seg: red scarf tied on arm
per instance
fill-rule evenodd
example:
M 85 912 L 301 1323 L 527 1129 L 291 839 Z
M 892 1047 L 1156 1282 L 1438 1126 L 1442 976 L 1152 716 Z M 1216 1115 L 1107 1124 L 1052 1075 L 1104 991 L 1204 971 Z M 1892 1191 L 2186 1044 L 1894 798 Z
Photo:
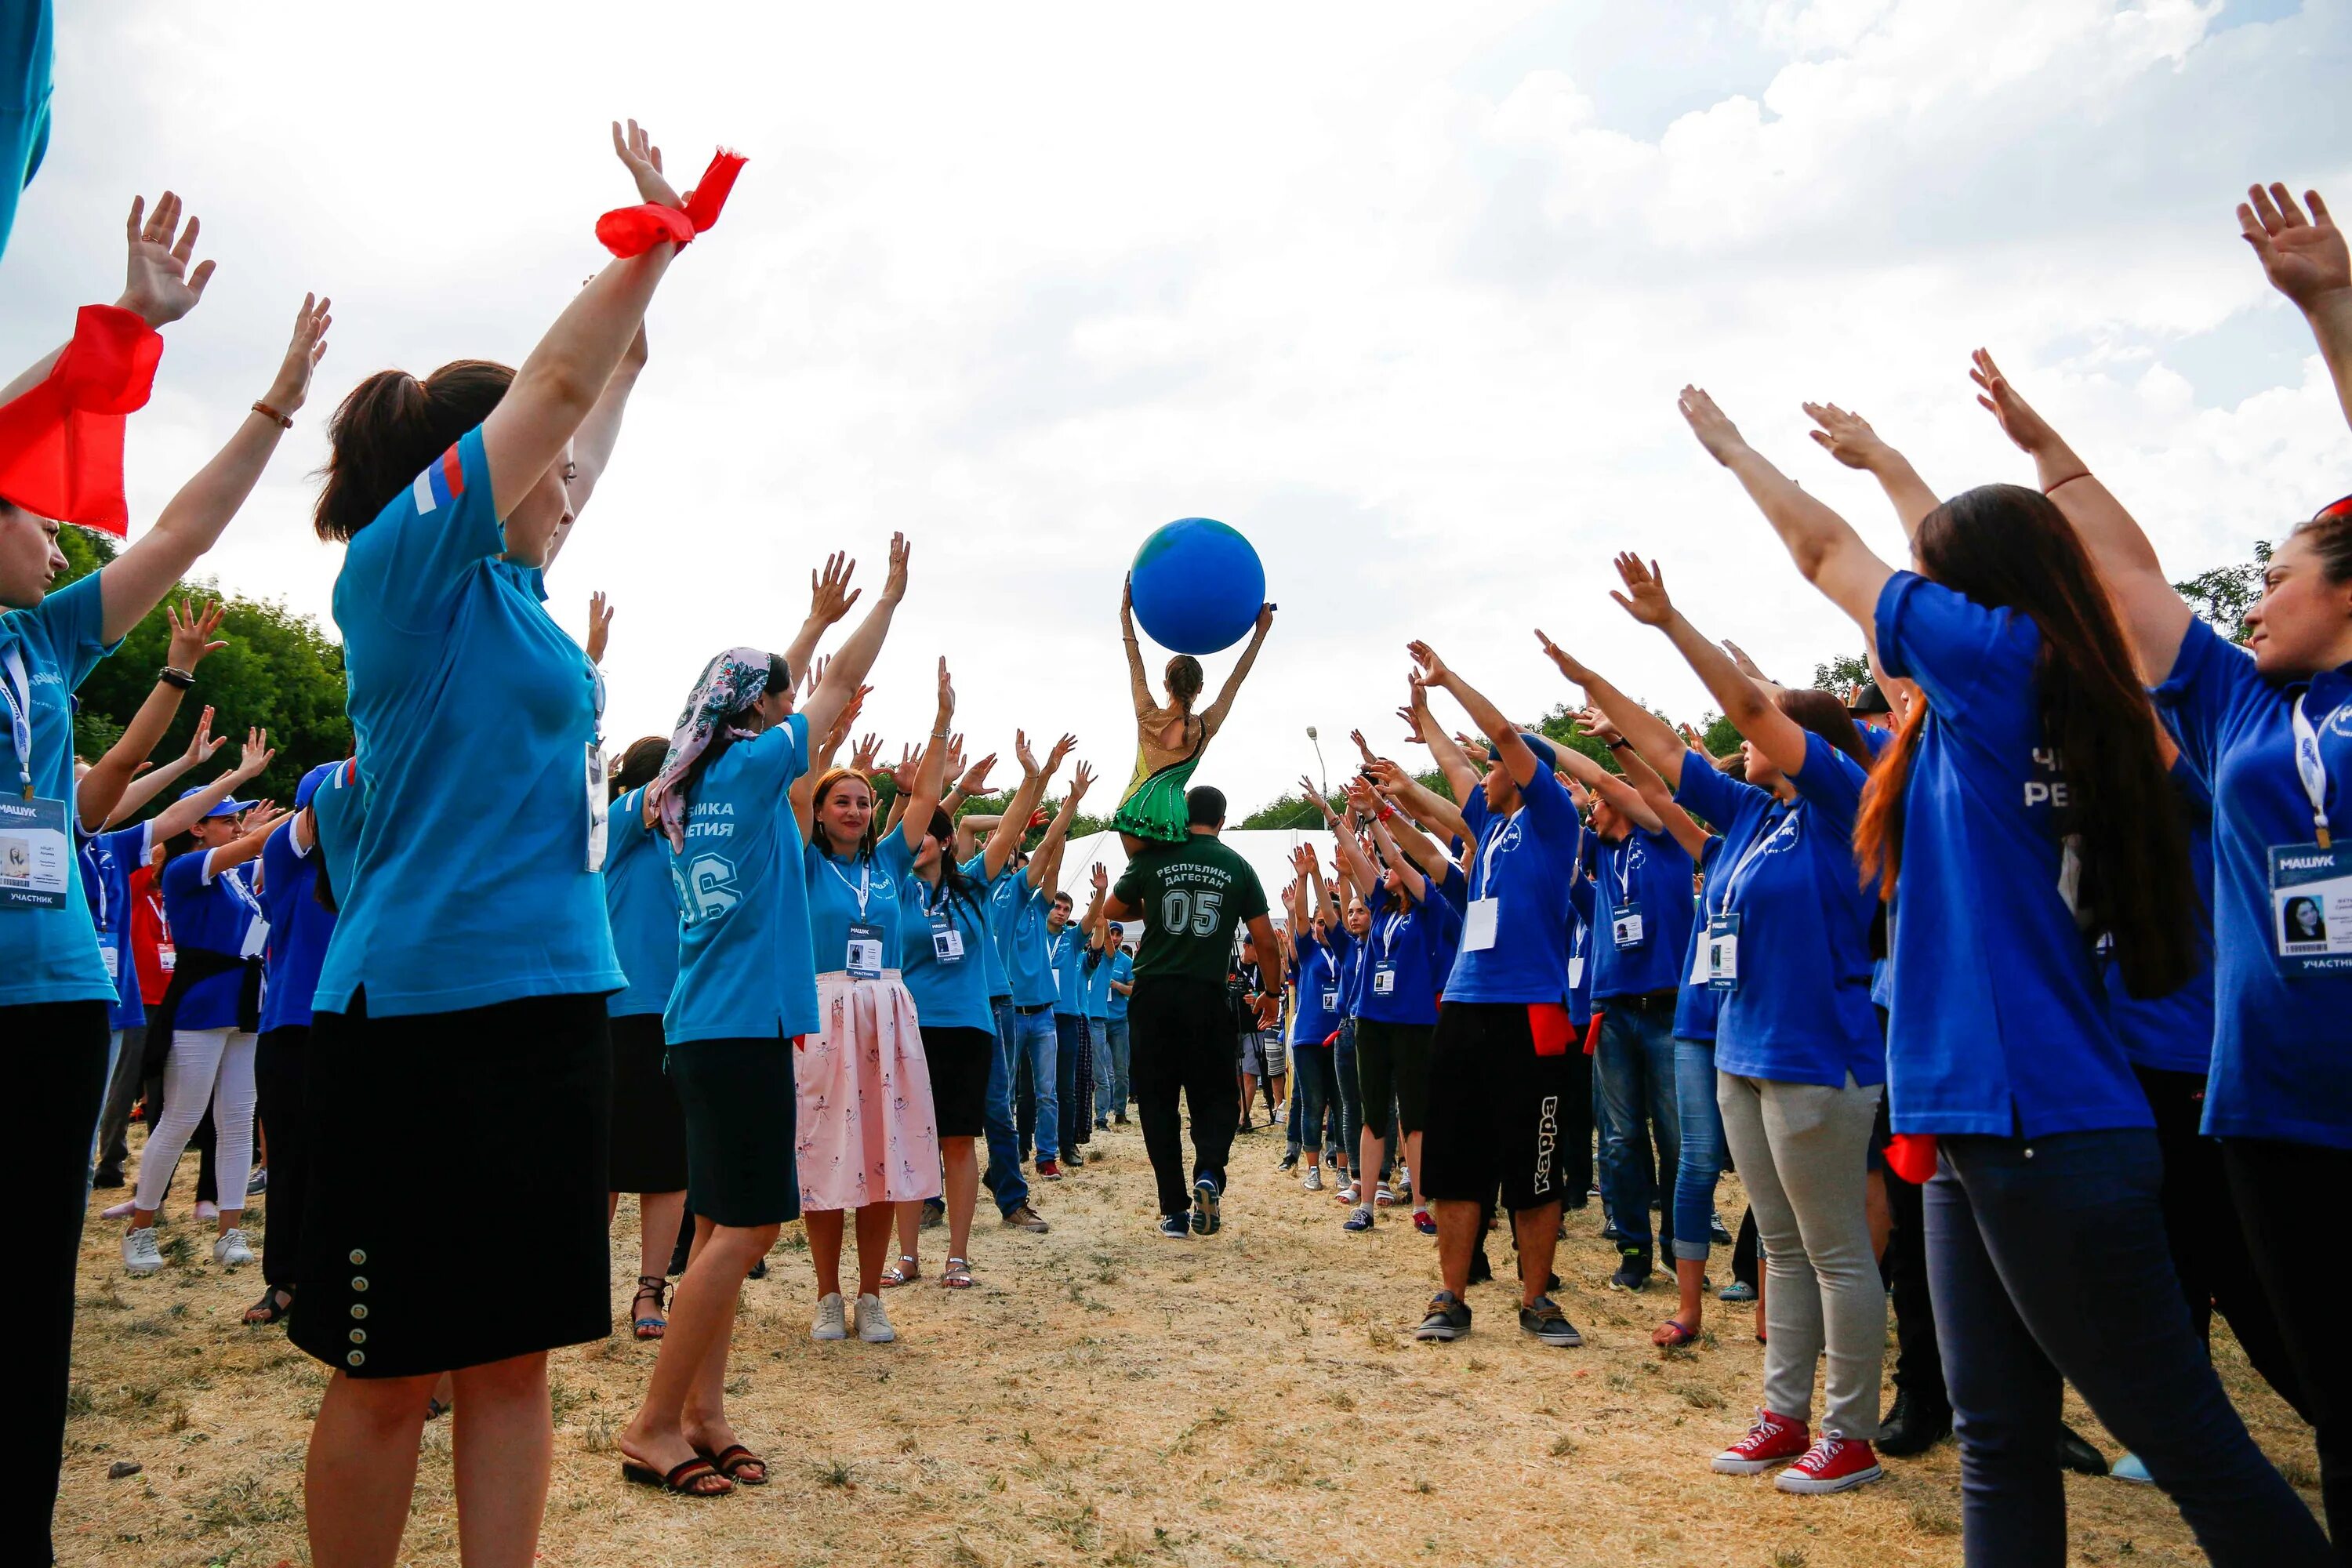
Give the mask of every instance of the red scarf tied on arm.
M 126 537 L 129 517 L 122 486 L 125 416 L 147 404 L 163 344 L 160 335 L 133 311 L 113 306 L 91 305 L 80 309 L 74 335 L 44 381 L 0 408 L 0 498 L 37 515 Z
M 596 225 L 596 237 L 614 257 L 625 258 L 641 255 L 665 240 L 683 246 L 717 223 L 746 156 L 722 148 L 716 153 L 698 184 L 688 195 L 684 210 L 650 203 L 616 209 L 602 215 Z

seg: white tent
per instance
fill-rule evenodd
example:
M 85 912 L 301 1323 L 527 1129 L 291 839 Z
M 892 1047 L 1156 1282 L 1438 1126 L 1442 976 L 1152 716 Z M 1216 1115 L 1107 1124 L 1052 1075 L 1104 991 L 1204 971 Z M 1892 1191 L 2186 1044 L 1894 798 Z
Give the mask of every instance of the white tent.
M 1220 836 L 1222 843 L 1244 858 L 1256 872 L 1265 893 L 1271 916 L 1278 926 L 1284 923 L 1279 898 L 1295 876 L 1290 857 L 1300 843 L 1312 841 L 1328 868 L 1335 854 L 1329 832 L 1319 828 L 1310 833 L 1303 829 L 1228 830 Z M 1106 830 L 1069 842 L 1061 874 L 1061 885 L 1083 910 L 1094 865 L 1103 865 L 1114 888 L 1129 861 L 1118 833 Z M 1129 931 L 1129 946 L 1139 933 Z

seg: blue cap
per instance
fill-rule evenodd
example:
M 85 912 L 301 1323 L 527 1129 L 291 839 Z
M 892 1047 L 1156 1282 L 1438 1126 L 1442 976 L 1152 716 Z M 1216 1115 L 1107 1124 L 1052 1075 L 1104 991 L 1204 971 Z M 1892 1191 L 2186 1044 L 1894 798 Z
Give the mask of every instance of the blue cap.
M 343 765 L 341 762 L 328 762 L 318 765 L 306 773 L 298 784 L 294 797 L 294 809 L 299 812 L 308 806 L 314 794 L 337 769 Z
M 1538 735 L 1523 731 L 1518 736 L 1546 769 L 1558 769 L 1558 755 L 1555 747 L 1546 739 Z M 1499 749 L 1490 742 L 1486 750 L 1489 761 L 1499 761 Z
M 206 813 L 203 820 L 208 820 L 226 816 L 234 816 L 251 808 L 255 802 L 230 799 L 222 801 Z M 201 793 L 205 786 L 199 786 L 184 791 L 178 798 L 186 800 Z

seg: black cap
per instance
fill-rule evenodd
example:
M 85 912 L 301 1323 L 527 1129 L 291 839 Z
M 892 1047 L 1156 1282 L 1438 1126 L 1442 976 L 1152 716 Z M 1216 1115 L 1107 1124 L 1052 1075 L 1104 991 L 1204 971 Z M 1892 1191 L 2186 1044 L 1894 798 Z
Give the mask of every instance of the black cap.
M 1880 687 L 1873 681 L 1864 683 L 1856 691 L 1853 700 L 1847 706 L 1850 714 L 1860 715 L 1892 713 L 1891 705 Z

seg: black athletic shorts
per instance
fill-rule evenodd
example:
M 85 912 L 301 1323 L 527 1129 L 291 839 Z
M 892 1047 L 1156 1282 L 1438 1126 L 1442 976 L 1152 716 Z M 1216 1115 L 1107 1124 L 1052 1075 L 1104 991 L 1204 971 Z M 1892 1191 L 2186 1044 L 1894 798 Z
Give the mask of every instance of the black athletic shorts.
M 1578 1049 L 1560 1008 L 1549 1054 L 1539 1055 L 1527 1005 L 1448 1002 L 1443 1004 L 1431 1044 L 1420 1194 L 1430 1199 L 1490 1203 L 1499 1184 L 1504 1206 L 1514 1213 L 1569 1200 L 1569 1151 L 1564 1141 L 1574 1123 L 1570 1052 Z

